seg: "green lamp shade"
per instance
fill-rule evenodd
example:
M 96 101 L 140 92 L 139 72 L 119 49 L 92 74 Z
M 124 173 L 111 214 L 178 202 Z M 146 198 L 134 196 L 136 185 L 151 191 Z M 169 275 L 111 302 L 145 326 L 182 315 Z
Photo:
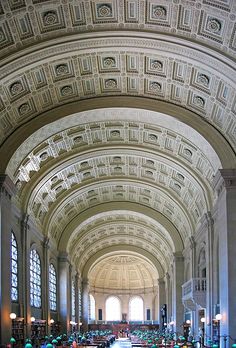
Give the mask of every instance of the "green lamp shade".
M 13 336 L 10 340 L 11 345 L 12 344 L 16 343 L 16 341 L 14 337 Z
M 25 348 L 33 348 L 33 347 L 31 343 L 26 343 Z
M 214 344 L 213 343 L 212 348 L 218 348 L 219 347 L 218 344 Z
M 53 344 L 57 344 L 58 343 L 57 339 L 53 339 L 52 342 Z
M 46 346 L 46 348 L 53 348 L 53 345 L 50 343 L 49 342 Z
M 236 348 L 236 343 L 233 343 L 232 346 L 232 348 Z
M 175 348 L 179 348 L 179 345 L 175 344 L 174 347 Z

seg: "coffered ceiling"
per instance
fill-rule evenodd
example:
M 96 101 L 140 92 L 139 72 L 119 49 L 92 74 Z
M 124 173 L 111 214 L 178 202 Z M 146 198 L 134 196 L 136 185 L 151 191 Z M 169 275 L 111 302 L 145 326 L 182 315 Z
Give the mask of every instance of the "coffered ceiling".
M 9 175 L 18 189 L 15 201 L 23 212 L 28 214 L 41 233 L 62 252 L 67 252 L 81 274 L 88 265 L 93 269 L 93 284 L 101 284 L 102 278 L 94 278 L 96 272 L 103 274 L 102 269 L 108 261 L 112 266 L 115 260 L 129 261 L 128 250 L 134 253 L 136 281 L 140 284 L 145 281 L 137 275 L 137 255 L 145 254 L 159 275 L 167 271 L 175 252 L 180 252 L 198 228 L 203 215 L 213 208 L 215 197 L 212 182 L 219 168 L 236 168 L 236 128 L 235 73 L 236 27 L 236 4 L 234 0 L 169 0 L 163 1 L 145 0 L 83 0 L 79 1 L 3 0 L 0 5 L 0 171 Z M 146 266 L 146 274 L 151 273 L 148 265 L 140 258 L 140 267 Z M 95 267 L 96 257 L 104 261 Z

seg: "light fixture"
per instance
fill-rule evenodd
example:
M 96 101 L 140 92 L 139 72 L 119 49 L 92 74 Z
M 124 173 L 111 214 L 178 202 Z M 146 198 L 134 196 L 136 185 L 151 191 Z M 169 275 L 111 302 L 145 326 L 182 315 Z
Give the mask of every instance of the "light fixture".
M 218 322 L 219 321 L 222 319 L 222 314 L 218 313 L 219 314 L 216 314 L 215 318 Z
M 172 321 L 168 324 L 173 325 L 174 325 L 174 323 L 176 322 Z
M 16 314 L 14 313 L 10 313 L 10 319 L 14 320 L 15 318 L 16 320 Z
M 188 319 L 187 321 L 186 319 L 186 324 L 190 325 L 191 323 L 192 322 Z
M 36 318 L 35 320 L 35 317 L 32 316 L 31 318 L 31 322 L 35 322 Z
M 206 319 L 207 318 L 203 317 L 200 319 L 202 323 L 205 323 Z
M 50 319 L 49 323 L 50 321 L 50 324 L 52 324 L 54 323 L 54 319 Z

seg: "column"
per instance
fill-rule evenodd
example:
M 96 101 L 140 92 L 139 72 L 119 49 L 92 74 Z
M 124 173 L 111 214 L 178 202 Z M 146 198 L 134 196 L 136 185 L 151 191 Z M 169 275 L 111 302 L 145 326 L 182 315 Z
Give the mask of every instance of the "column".
M 70 324 L 69 324 L 71 316 L 71 304 L 70 300 L 71 296 L 70 291 L 71 288 L 70 283 L 71 279 L 70 278 L 70 264 L 68 258 L 68 254 L 66 253 L 61 253 L 58 260 L 59 262 L 59 298 L 60 310 L 59 308 L 60 314 L 60 321 L 62 325 L 61 329 L 63 333 L 69 332 L 70 328 Z
M 197 271 L 196 252 L 196 244 L 195 240 L 193 236 L 192 235 L 189 239 L 190 253 L 191 274 L 191 276 L 192 280 L 193 279 L 197 277 Z M 190 306 L 191 314 L 191 326 L 189 330 L 189 335 L 191 335 L 195 336 L 195 334 L 198 334 L 198 305 L 194 302 L 192 306 Z
M 0 270 L 0 343 L 9 343 L 11 336 L 11 321 L 9 316 L 11 312 L 11 270 L 10 266 L 11 254 L 11 222 L 12 218 L 11 213 L 11 198 L 15 191 L 15 187 L 13 183 L 8 176 L 4 175 L 0 175 L 0 261 L 1 265 Z
M 169 273 L 166 273 L 165 276 L 165 288 L 166 296 L 167 312 L 167 322 L 171 321 L 172 312 L 171 309 L 171 296 L 170 281 L 170 277 Z
M 207 232 L 206 245 L 206 300 L 206 321 L 204 325 L 205 327 L 205 332 L 207 337 L 212 337 L 212 330 L 213 308 L 213 300 L 212 302 L 213 296 L 213 255 L 214 233 L 214 222 L 213 220 L 210 212 L 208 212 L 205 216 Z
M 235 256 L 236 234 L 236 169 L 222 169 L 216 174 L 214 187 L 217 193 L 218 197 L 215 209 L 215 231 L 219 237 L 219 269 L 220 311 L 222 315 L 222 319 L 220 322 L 220 335 L 229 335 L 234 338 L 236 338 L 236 295 L 236 265 Z M 229 339 L 227 342 L 229 346 Z
M 88 279 L 83 279 L 82 282 L 82 328 L 83 332 L 86 331 L 88 331 L 89 311 L 89 288 Z
M 182 303 L 182 285 L 184 282 L 184 258 L 181 252 L 177 252 L 179 253 L 174 253 L 173 268 L 173 289 L 172 293 L 173 299 L 173 319 L 175 323 L 175 331 L 178 332 L 182 329 L 179 328 L 182 326 L 184 318 L 184 307 Z
M 193 236 L 192 235 L 189 239 L 189 243 L 191 252 L 191 277 L 194 278 L 196 277 L 197 270 L 196 267 L 196 244 L 195 240 Z
M 79 279 L 78 273 L 76 273 L 75 276 L 75 321 L 77 324 L 77 329 L 79 329 L 79 287 L 78 283 Z
M 22 286 L 21 294 L 22 292 L 23 314 L 22 312 L 25 322 L 25 337 L 30 337 L 31 331 L 31 322 L 30 317 L 31 319 L 30 297 L 30 284 L 29 261 L 29 252 L 30 248 L 29 233 L 29 215 L 25 215 L 22 220 L 21 223 L 21 228 L 22 240 L 21 238 L 22 246 L 22 266 L 21 270 L 22 278 L 21 288 Z
M 49 263 L 48 256 L 49 244 L 49 240 L 46 236 L 43 242 L 43 266 L 42 273 L 43 271 L 42 284 L 42 316 L 46 321 L 47 324 L 46 329 L 46 333 L 48 333 L 49 319 L 50 315 L 49 302 Z
M 159 315 L 160 329 L 161 329 L 165 328 L 163 326 L 164 323 L 163 322 L 162 316 L 161 309 L 166 302 L 166 295 L 165 282 L 164 278 L 159 278 L 158 280 L 159 290 L 158 295 L 159 293 Z

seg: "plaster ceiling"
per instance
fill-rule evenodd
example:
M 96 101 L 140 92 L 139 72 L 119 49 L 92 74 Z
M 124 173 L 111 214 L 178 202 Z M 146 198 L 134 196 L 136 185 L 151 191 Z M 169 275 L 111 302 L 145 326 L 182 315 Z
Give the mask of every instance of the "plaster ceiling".
M 214 205 L 213 179 L 219 168 L 236 168 L 236 100 L 235 96 L 236 4 L 233 0 L 203 0 L 199 1 L 173 0 L 162 1 L 146 0 L 87 0 L 75 1 L 5 0 L 0 3 L 0 171 L 8 174 L 19 190 L 14 200 L 47 239 L 62 252 L 67 252 L 81 274 L 85 268 L 92 276 L 93 284 L 101 284 L 101 278 L 94 279 L 96 269 L 102 274 L 107 258 L 93 268 L 97 257 L 102 258 L 109 252 L 109 269 L 106 274 L 112 274 L 114 259 L 111 251 L 116 249 L 116 260 L 128 260 L 127 250 L 134 252 L 136 283 L 140 285 L 144 280 L 138 276 L 137 256 L 146 253 L 147 258 L 158 270 L 159 275 L 167 271 L 175 252 L 181 252 L 198 228 L 202 218 Z M 107 286 L 111 287 L 111 279 L 107 276 Z M 119 275 L 115 287 L 121 287 Z M 146 263 L 140 258 L 139 266 Z M 120 270 L 126 263 L 120 262 Z M 148 277 L 149 286 L 153 280 Z
M 148 261 L 143 258 L 137 257 L 133 255 L 121 254 L 113 256 L 107 257 L 96 263 L 92 268 L 89 273 L 88 277 L 91 291 L 94 289 L 97 292 L 104 292 L 102 291 L 111 292 L 118 292 L 124 290 L 132 290 L 153 291 L 157 286 L 158 273 L 154 266 L 149 263 Z

